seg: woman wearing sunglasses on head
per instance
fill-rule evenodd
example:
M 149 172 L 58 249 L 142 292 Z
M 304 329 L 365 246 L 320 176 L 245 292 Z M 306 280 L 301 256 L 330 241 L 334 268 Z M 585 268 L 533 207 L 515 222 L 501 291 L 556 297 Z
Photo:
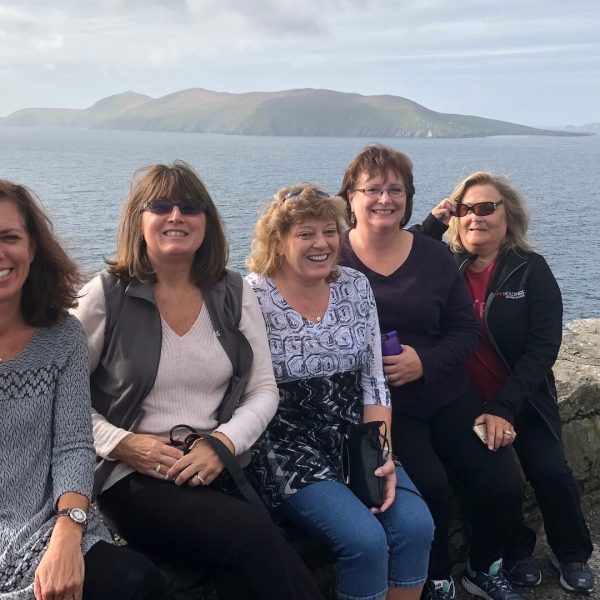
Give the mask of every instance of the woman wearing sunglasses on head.
M 154 165 L 137 171 L 120 223 L 116 255 L 106 270 L 85 286 L 77 313 L 86 330 L 90 352 L 95 449 L 102 459 L 97 468 L 95 481 L 99 507 L 129 543 L 172 561 L 205 568 L 215 581 L 219 598 L 266 600 L 321 598 L 309 572 L 261 507 L 253 505 L 238 496 L 226 473 L 234 473 L 232 455 L 241 459 L 263 432 L 277 408 L 277 394 L 261 312 L 250 286 L 237 274 L 225 269 L 229 251 L 219 213 L 204 185 L 190 166 L 180 160 L 170 165 Z
M 66 311 L 76 303 L 75 285 L 80 281 L 77 269 L 54 236 L 50 223 L 31 192 L 24 186 L 0 179 L 0 599 L 5 600 L 104 600 L 161 599 L 159 573 L 146 558 L 128 549 L 113 545 L 110 533 L 90 505 L 95 455 L 92 438 L 87 347 L 80 323 Z
M 258 222 L 248 267 L 253 273 L 248 278 L 257 295 L 265 320 L 280 397 L 278 412 L 254 454 L 253 467 L 266 503 L 300 527 L 326 543 L 336 556 L 336 591 L 338 599 L 367 600 L 418 600 L 427 571 L 427 561 L 432 535 L 432 521 L 426 506 L 403 469 L 389 460 L 373 473 L 385 481 L 384 501 L 374 506 L 364 504 L 342 481 L 342 438 L 349 425 L 380 421 L 380 443 L 386 446 L 385 435 L 389 433 L 391 409 L 381 365 L 381 348 L 375 303 L 367 279 L 355 270 L 336 267 L 341 232 L 345 226 L 343 200 L 330 196 L 310 183 L 281 189 Z
M 560 573 L 560 584 L 569 591 L 592 592 L 594 577 L 587 563 L 592 551 L 590 534 L 581 511 L 578 486 L 567 463 L 561 436 L 561 424 L 552 369 L 560 347 L 562 327 L 562 302 L 559 287 L 544 258 L 533 251 L 527 239 L 528 217 L 525 199 L 509 180 L 493 173 L 479 172 L 471 175 L 458 184 L 450 196 L 433 210 L 433 215 L 449 226 L 447 234 L 448 242 L 470 291 L 482 335 L 481 344 L 466 364 L 471 378 L 485 402 L 482 415 L 476 421 L 486 426 L 489 445 L 511 438 L 527 478 L 533 486 L 543 518 L 548 543 L 554 554 L 551 560 Z M 535 586 L 541 582 L 541 573 L 532 556 L 536 540 L 535 533 L 521 521 L 504 555 L 504 566 L 513 582 L 525 586 Z
M 346 201 L 351 227 L 341 251 L 341 263 L 363 272 L 370 282 L 377 305 L 380 328 L 383 333 L 397 332 L 402 350 L 383 357 L 383 367 L 389 381 L 392 401 L 392 440 L 395 453 L 429 506 L 436 528 L 429 561 L 429 577 L 422 597 L 428 600 L 447 600 L 455 597 L 448 546 L 450 511 L 448 469 L 460 480 L 473 502 L 470 523 L 472 533 L 469 554 L 469 590 L 483 597 L 494 600 L 521 600 L 521 595 L 513 590 L 501 568 L 501 558 L 510 533 L 517 521 L 522 499 L 522 485 L 517 463 L 507 449 L 498 442 L 489 451 L 472 432 L 473 421 L 481 414 L 481 400 L 471 386 L 464 362 L 476 348 L 479 340 L 478 326 L 466 287 L 447 249 L 439 242 L 417 231 L 403 229 L 411 217 L 414 191 L 412 164 L 407 156 L 389 147 L 375 144 L 367 147 L 354 158 L 345 171 L 340 194 Z

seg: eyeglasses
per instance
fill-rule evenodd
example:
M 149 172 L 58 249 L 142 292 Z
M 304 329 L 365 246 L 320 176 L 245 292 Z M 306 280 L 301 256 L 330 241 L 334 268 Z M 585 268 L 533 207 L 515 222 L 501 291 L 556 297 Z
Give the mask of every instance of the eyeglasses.
M 383 188 L 378 186 L 374 186 L 367 188 L 357 188 L 352 191 L 363 193 L 368 196 L 372 198 L 379 198 L 384 192 L 388 193 L 390 197 L 397 198 L 403 197 L 405 194 L 405 188 L 398 186 L 391 186 L 387 188 Z
M 143 210 L 147 210 L 154 214 L 165 215 L 170 214 L 175 206 L 177 207 L 182 215 L 197 215 L 205 212 L 204 206 L 185 201 L 177 203 L 167 199 L 161 199 L 150 200 L 143 206 Z
M 284 202 L 291 199 L 296 198 L 302 194 L 305 190 L 307 186 L 297 186 L 291 190 L 284 196 L 282 201 Z M 319 198 L 324 199 L 330 199 L 330 195 L 326 192 L 317 188 L 313 188 L 310 192 Z
M 188 454 L 191 450 L 191 447 L 195 441 L 204 437 L 196 431 L 193 427 L 184 424 L 180 424 L 173 427 L 170 431 L 169 438 L 170 436 L 170 445 L 182 450 L 184 454 Z
M 481 202 L 470 205 L 459 203 L 457 205 L 456 210 L 451 213 L 454 217 L 465 217 L 471 210 L 475 216 L 487 216 L 493 214 L 497 208 L 504 202 L 500 200 L 496 202 L 489 201 L 487 202 Z

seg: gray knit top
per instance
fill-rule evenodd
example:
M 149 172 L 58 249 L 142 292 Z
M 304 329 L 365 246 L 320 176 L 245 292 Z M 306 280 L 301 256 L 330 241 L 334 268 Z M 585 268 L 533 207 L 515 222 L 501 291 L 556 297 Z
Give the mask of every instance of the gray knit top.
M 92 440 L 87 343 L 81 325 L 73 316 L 53 326 L 38 329 L 29 343 L 16 358 L 0 362 L 0 600 L 29 600 L 34 598 L 33 585 L 35 571 L 46 548 L 56 519 L 56 503 L 63 493 L 70 491 L 91 497 L 95 453 Z M 100 540 L 111 541 L 110 534 L 95 512 L 90 508 L 89 522 L 82 541 L 83 553 Z

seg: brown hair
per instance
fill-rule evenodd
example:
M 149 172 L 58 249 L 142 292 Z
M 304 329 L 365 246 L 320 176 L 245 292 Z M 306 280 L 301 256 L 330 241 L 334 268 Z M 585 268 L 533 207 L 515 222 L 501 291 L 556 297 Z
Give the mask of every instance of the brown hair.
M 406 195 L 405 211 L 401 223 L 401 227 L 407 224 L 412 215 L 413 205 L 413 198 L 415 191 L 412 168 L 412 162 L 408 156 L 390 147 L 379 144 L 373 144 L 365 147 L 350 163 L 346 168 L 339 194 L 346 202 L 347 219 L 351 223 L 351 209 L 349 201 L 349 193 L 353 191 L 360 177 L 364 172 L 369 178 L 379 175 L 386 176 L 390 170 L 400 176 L 404 184 Z
M 507 178 L 500 175 L 488 172 L 477 172 L 470 175 L 459 183 L 454 189 L 449 198 L 457 203 L 461 203 L 468 189 L 475 185 L 492 185 L 498 192 L 502 198 L 506 216 L 507 230 L 501 249 L 519 249 L 530 253 L 533 249 L 527 238 L 527 233 L 529 221 L 529 215 L 526 201 L 523 195 Z M 446 235 L 448 243 L 453 252 L 466 252 L 460 238 L 459 218 L 452 218 Z
M 228 246 L 223 225 L 218 211 L 205 186 L 192 167 L 183 161 L 179 160 L 170 165 L 156 164 L 138 169 L 134 175 L 129 196 L 120 219 L 117 240 L 117 250 L 115 258 L 106 260 L 109 272 L 125 280 L 136 279 L 142 282 L 155 281 L 155 275 L 146 253 L 146 246 L 141 233 L 141 218 L 147 202 L 159 198 L 188 202 L 202 207 L 205 213 L 207 222 L 204 240 L 195 255 L 192 267 L 194 281 L 199 288 L 211 285 L 223 277 L 228 259 Z
M 329 197 L 318 187 L 309 182 L 285 187 L 279 190 L 275 195 L 274 199 L 258 220 L 256 226 L 250 254 L 246 262 L 246 267 L 251 271 L 271 277 L 278 269 L 280 265 L 279 256 L 287 235 L 293 225 L 312 219 L 324 220 L 329 219 L 335 221 L 340 235 L 346 226 L 344 214 L 345 206 L 343 199 L 337 196 Z M 336 266 L 329 276 L 328 281 L 336 279 L 338 275 L 338 270 Z M 297 191 L 298 193 L 287 199 L 288 193 Z
M 15 203 L 22 217 L 34 254 L 27 278 L 23 286 L 21 301 L 21 312 L 26 323 L 32 326 L 39 327 L 52 325 L 67 315 L 67 310 L 77 304 L 77 294 L 76 289 L 81 280 L 77 265 L 65 252 L 54 234 L 52 224 L 32 191 L 23 186 L 0 178 L 0 201 L 9 201 Z

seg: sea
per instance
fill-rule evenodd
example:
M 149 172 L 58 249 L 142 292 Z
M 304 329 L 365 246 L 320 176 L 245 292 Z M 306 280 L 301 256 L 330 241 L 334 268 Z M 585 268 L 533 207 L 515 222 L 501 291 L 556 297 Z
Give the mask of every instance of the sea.
M 420 222 L 437 202 L 449 194 L 457 182 L 476 170 L 488 170 L 504 174 L 519 186 L 529 201 L 531 215 L 530 238 L 536 248 L 548 261 L 563 292 L 565 322 L 600 315 L 600 136 L 576 137 L 509 136 L 466 139 L 379 139 L 319 137 L 270 137 L 140 131 L 117 131 L 59 128 L 0 128 L 0 176 L 26 185 L 37 193 L 50 216 L 56 231 L 88 277 L 104 267 L 103 258 L 114 255 L 116 225 L 135 170 L 144 165 L 181 159 L 191 164 L 202 177 L 223 217 L 230 242 L 230 267 L 243 271 L 257 218 L 277 189 L 292 183 L 312 181 L 334 194 L 339 188 L 345 166 L 361 148 L 370 142 L 383 142 L 409 155 L 413 161 L 416 189 L 412 223 Z

